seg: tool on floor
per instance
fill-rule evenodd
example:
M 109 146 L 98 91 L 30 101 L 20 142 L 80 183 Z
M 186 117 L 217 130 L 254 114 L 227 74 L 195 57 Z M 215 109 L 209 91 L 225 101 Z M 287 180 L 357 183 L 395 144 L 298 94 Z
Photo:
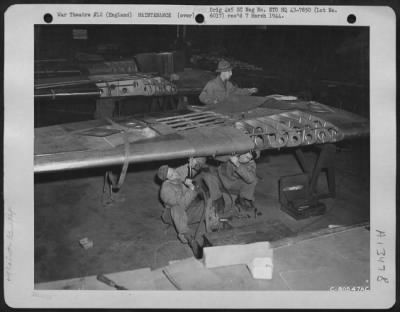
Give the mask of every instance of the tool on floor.
M 104 283 L 109 286 L 117 289 L 118 290 L 128 290 L 126 287 L 122 286 L 121 286 L 117 284 L 112 280 L 105 276 L 101 274 L 99 275 L 97 275 L 97 280 L 98 280 Z
M 222 230 L 226 230 L 233 229 L 233 226 L 228 222 L 231 221 L 227 218 L 220 218 L 219 220 L 220 224 L 218 230 L 218 231 Z
M 89 248 L 93 247 L 93 241 L 88 239 L 87 237 L 83 238 L 79 241 L 81 247 L 85 249 L 89 249 Z

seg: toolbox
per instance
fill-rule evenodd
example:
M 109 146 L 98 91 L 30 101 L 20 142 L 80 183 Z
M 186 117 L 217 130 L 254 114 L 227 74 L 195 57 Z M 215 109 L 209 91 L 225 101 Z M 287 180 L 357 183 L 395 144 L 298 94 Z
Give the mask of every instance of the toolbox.
M 298 174 L 294 175 L 281 177 L 279 181 L 279 199 L 281 206 L 281 210 L 288 214 L 296 220 L 303 219 L 324 214 L 326 210 L 326 206 L 313 197 L 310 191 L 310 185 L 309 176 L 306 174 Z

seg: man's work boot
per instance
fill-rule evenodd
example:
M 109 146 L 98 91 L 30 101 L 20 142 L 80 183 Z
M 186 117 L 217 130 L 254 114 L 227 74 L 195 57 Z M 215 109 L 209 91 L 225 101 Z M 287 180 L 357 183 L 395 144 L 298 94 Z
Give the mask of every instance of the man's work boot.
M 203 251 L 202 247 L 199 243 L 192 235 L 186 233 L 184 234 L 179 234 L 184 236 L 184 238 L 191 249 L 196 259 L 201 259 L 203 255 Z M 179 235 L 178 236 L 179 238 Z
M 240 210 L 245 211 L 251 211 L 255 209 L 255 207 L 253 203 L 253 201 L 243 198 L 238 197 L 235 202 L 235 204 Z
M 254 210 L 256 209 L 252 200 L 244 199 L 243 199 L 245 203 L 245 205 L 248 211 L 249 210 Z

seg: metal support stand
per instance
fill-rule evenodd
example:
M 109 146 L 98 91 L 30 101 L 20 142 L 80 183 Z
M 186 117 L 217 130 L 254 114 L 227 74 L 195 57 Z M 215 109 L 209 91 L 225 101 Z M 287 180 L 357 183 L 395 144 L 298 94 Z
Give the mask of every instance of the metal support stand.
M 151 112 L 165 112 L 173 110 L 175 110 L 178 108 L 179 104 L 178 98 L 174 96 L 153 96 L 151 102 Z
M 107 118 L 112 118 L 114 114 L 117 101 L 111 98 L 100 98 L 96 100 L 96 106 L 94 114 L 94 119 L 99 120 Z
M 187 109 L 187 103 L 188 99 L 187 96 L 179 95 L 177 96 L 177 100 L 176 109 L 178 110 L 182 110 Z
M 128 156 L 129 156 L 130 145 L 127 132 L 121 128 L 124 141 L 125 153 L 124 155 L 125 157 L 121 173 L 117 182 L 117 176 L 112 173 L 112 171 L 107 171 L 105 174 L 103 188 L 103 193 L 102 200 L 103 204 L 107 206 L 113 204 L 118 199 L 114 195 L 114 191 L 116 192 L 120 190 L 125 180 L 129 164 Z M 108 186 L 109 194 L 109 198 L 104 200 L 104 195 L 106 192 L 106 186 Z M 118 127 L 118 125 L 109 118 L 108 121 Z M 122 197 L 119 197 L 119 201 L 123 201 L 126 200 Z
M 111 171 L 107 171 L 105 174 L 103 186 L 103 191 L 101 199 L 102 204 L 105 206 L 111 206 L 115 204 L 117 202 L 121 202 L 125 200 L 124 195 L 123 197 L 120 193 L 116 193 L 120 190 L 121 185 L 117 185 L 117 176 Z
M 304 174 L 282 177 L 279 182 L 279 196 L 281 205 L 281 209 L 297 220 L 319 215 L 324 214 L 326 210 L 325 204 L 318 201 L 318 199 L 335 197 L 336 193 L 335 184 L 335 155 L 336 147 L 332 144 L 326 144 L 318 147 L 320 150 L 315 166 L 311 169 L 306 164 L 304 155 L 301 149 L 296 149 L 295 153 L 302 169 Z M 323 170 L 326 170 L 328 187 L 328 192 L 324 193 L 319 193 L 316 188 L 319 176 Z
M 162 106 L 162 101 L 161 97 L 157 96 L 155 96 L 151 98 L 150 113 L 159 112 L 161 110 Z
M 306 166 L 305 161 L 304 155 L 301 149 L 296 149 L 295 153 L 304 173 L 308 175 L 310 179 L 309 191 L 311 196 L 317 199 L 336 197 L 335 176 L 335 160 L 336 146 L 332 144 L 325 144 L 317 147 L 321 150 L 320 151 L 318 158 L 312 171 Z M 317 183 L 320 173 L 324 170 L 326 170 L 327 179 L 328 187 L 328 193 L 318 194 L 316 188 Z

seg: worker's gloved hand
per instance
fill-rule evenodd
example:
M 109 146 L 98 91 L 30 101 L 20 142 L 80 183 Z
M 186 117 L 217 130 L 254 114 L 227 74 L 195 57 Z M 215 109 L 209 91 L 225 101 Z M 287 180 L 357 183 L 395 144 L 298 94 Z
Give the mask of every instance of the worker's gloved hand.
M 235 155 L 230 157 L 230 161 L 237 167 L 239 167 L 240 163 L 239 162 L 239 158 Z
M 188 164 L 190 168 L 193 168 L 194 167 L 196 162 L 194 158 L 192 157 L 189 158 L 189 163 Z
M 196 189 L 195 188 L 195 187 L 192 180 L 188 178 L 186 178 L 184 182 L 184 184 L 192 190 Z
M 249 88 L 248 90 L 250 93 L 251 94 L 257 93 L 258 91 L 258 89 L 256 88 Z

